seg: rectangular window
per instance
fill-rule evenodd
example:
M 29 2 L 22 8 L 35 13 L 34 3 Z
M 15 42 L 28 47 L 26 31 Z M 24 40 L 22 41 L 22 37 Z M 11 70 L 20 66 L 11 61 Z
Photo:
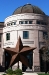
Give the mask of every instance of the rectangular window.
M 16 22 L 14 22 L 14 25 L 16 25 Z
M 16 25 L 16 22 L 11 22 L 10 24 L 12 25 Z
M 44 25 L 44 22 L 41 22 L 42 25 Z
M 47 25 L 46 22 L 41 22 L 42 25 Z
M 21 21 L 19 21 L 19 24 L 21 24 Z
M 29 37 L 29 31 L 23 31 L 23 39 L 28 39 Z
M 8 23 L 7 26 L 10 26 L 12 24 Z
M 29 21 L 29 24 L 32 24 L 32 21 Z
M 24 24 L 24 21 L 19 21 L 19 24 Z
M 28 24 L 28 21 L 25 21 L 25 24 Z
M 11 24 L 12 26 L 12 23 Z
M 44 24 L 45 25 L 47 25 L 46 21 Z
M 6 40 L 10 40 L 10 33 L 6 33 Z
M 40 24 L 40 21 L 37 21 L 37 24 Z
M 48 39 L 48 33 L 47 32 L 43 32 L 43 39 Z

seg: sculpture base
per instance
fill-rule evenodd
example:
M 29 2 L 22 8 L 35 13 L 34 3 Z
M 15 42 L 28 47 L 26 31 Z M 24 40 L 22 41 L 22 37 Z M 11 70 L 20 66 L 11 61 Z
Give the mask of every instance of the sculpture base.
M 31 71 L 33 70 L 28 67 L 26 70 L 26 72 L 33 72 Z

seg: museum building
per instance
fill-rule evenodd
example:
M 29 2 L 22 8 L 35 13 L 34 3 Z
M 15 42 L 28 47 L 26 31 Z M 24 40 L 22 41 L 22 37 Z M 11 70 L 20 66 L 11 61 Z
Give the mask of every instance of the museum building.
M 29 61 L 30 66 L 29 70 L 32 71 L 41 71 L 41 69 L 44 68 L 44 64 L 41 64 L 42 61 L 40 59 L 40 53 L 39 52 L 40 48 L 42 48 L 45 44 L 45 38 L 48 38 L 48 28 L 49 30 L 48 25 L 49 25 L 48 20 L 49 17 L 38 7 L 30 4 L 26 4 L 26 5 L 19 7 L 14 11 L 12 15 L 6 18 L 4 22 L 0 22 L 0 64 L 5 67 L 6 67 L 7 70 L 9 63 L 10 59 L 10 55 L 9 54 L 5 52 L 3 48 L 9 47 L 14 48 L 15 47 L 19 37 L 20 35 L 23 45 L 25 46 L 36 47 L 36 49 L 29 53 L 26 57 L 28 58 L 28 63 Z M 27 68 L 24 64 L 23 65 L 20 61 L 19 64 L 20 69 L 24 70 L 22 71 L 27 71 L 28 70 L 28 66 Z M 13 69 L 17 68 L 17 63 L 12 66 Z M 41 67 L 42 65 L 42 68 Z

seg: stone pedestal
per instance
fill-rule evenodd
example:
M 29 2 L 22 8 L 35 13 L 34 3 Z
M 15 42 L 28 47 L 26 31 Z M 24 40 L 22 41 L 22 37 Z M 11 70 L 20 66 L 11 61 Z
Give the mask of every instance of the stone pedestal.
M 28 72 L 32 72 L 32 68 L 31 70 L 29 67 L 25 70 Z
M 40 72 L 40 66 L 34 66 L 34 71 L 36 72 Z

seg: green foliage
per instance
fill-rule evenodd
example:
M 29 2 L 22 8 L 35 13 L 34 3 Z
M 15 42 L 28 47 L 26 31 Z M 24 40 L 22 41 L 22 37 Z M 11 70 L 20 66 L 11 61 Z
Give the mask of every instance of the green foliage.
M 20 69 L 16 69 L 14 72 L 14 74 L 18 75 L 22 75 L 22 70 Z
M 17 69 L 16 68 L 15 73 L 22 73 L 22 70 L 21 69 Z
M 40 75 L 49 75 L 49 74 L 37 74 Z
M 22 75 L 22 70 L 20 69 L 16 69 L 14 72 L 10 67 L 7 71 L 6 69 L 6 74 L 2 74 L 5 75 Z
M 13 71 L 10 67 L 7 71 L 6 69 L 6 73 L 9 74 L 13 74 Z

